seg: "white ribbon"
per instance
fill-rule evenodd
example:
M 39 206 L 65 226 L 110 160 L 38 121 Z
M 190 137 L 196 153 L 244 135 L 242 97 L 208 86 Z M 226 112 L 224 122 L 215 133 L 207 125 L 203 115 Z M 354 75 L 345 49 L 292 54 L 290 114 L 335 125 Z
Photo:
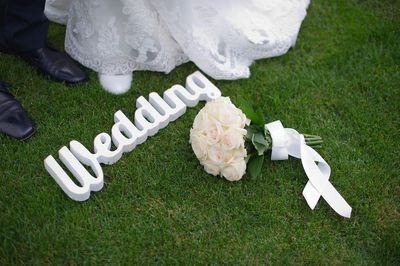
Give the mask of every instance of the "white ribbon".
M 314 209 L 320 198 L 322 196 L 331 207 L 340 215 L 350 219 L 352 208 L 344 199 L 329 181 L 331 170 L 330 166 L 325 161 L 317 152 L 306 144 L 304 137 L 295 130 L 290 128 L 284 128 L 280 121 L 276 121 L 265 125 L 265 128 L 270 132 L 272 140 L 272 149 L 271 160 L 287 160 L 290 154 L 292 156 L 301 159 L 304 170 L 309 179 L 303 191 L 303 195 L 311 209 Z

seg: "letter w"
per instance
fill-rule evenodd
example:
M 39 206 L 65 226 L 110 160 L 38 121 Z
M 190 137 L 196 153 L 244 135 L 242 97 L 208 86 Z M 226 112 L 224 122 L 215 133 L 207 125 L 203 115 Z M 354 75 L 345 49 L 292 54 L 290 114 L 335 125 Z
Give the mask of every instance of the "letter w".
M 58 163 L 50 154 L 44 161 L 44 166 L 48 172 L 67 195 L 72 199 L 76 201 L 84 201 L 88 199 L 91 191 L 98 191 L 102 189 L 104 181 L 103 171 L 95 156 L 91 153 L 80 143 L 76 141 L 70 141 L 70 150 L 64 146 L 59 151 L 59 158 L 73 175 L 79 182 L 81 186 L 76 185 Z M 92 176 L 86 169 L 83 164 L 91 167 L 96 176 L 97 177 Z

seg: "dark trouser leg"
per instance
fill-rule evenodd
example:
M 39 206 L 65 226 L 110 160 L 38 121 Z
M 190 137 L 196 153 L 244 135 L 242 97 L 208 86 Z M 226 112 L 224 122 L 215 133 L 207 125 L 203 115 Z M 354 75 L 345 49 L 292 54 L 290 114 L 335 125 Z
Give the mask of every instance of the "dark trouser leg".
M 77 84 L 85 82 L 87 78 L 86 74 L 68 57 L 64 54 L 52 48 L 47 45 L 47 34 L 49 22 L 44 14 L 45 0 L 8 0 L 6 12 L 6 17 L 4 22 L 0 27 L 0 50 L 7 52 L 14 53 L 18 55 L 25 61 L 29 63 L 41 72 L 57 81 L 64 82 L 68 84 Z
M 6 9 L 7 1 L 5 0 L 0 0 L 0 25 L 2 24 L 5 18 Z
M 45 0 L 9 0 L 7 4 L 7 9 L 6 9 L 4 22 L 0 25 L 0 45 L 15 52 L 19 52 L 35 50 L 44 47 L 47 39 L 48 21 L 44 13 Z

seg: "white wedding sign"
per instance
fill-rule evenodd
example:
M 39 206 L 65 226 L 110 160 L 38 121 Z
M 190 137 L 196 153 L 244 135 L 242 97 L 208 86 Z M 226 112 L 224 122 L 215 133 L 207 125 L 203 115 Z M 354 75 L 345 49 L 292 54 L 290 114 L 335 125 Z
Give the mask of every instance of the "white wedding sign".
M 134 123 L 121 111 L 117 111 L 114 115 L 114 124 L 111 130 L 111 136 L 107 133 L 101 133 L 94 138 L 94 153 L 91 152 L 79 142 L 74 140 L 70 142 L 69 147 L 64 146 L 59 151 L 59 159 L 79 182 L 81 186 L 76 185 L 66 172 L 63 169 L 53 156 L 48 156 L 44 161 L 45 168 L 65 193 L 72 199 L 78 201 L 84 201 L 89 199 L 91 191 L 98 191 L 102 189 L 104 184 L 104 176 L 101 164 L 113 164 L 121 158 L 123 153 L 132 151 L 138 145 L 146 141 L 147 138 L 154 135 L 161 129 L 184 114 L 187 107 L 192 107 L 198 104 L 199 101 L 208 101 L 220 97 L 222 92 L 214 85 L 201 73 L 198 71 L 186 77 L 186 86 L 175 85 L 163 93 L 163 97 L 154 92 L 150 93 L 148 100 L 142 96 L 137 99 L 136 105 L 137 109 L 134 115 Z M 95 175 L 94 177 L 83 165 L 90 167 Z M 115 150 L 111 150 L 113 143 L 116 148 Z

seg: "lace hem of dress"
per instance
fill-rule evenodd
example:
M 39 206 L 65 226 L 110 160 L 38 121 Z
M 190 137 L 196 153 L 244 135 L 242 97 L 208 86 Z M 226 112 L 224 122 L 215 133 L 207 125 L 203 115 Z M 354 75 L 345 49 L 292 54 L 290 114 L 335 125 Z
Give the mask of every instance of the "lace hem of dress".
M 177 66 L 190 60 L 204 72 L 215 79 L 236 79 L 250 77 L 249 67 L 255 60 L 279 56 L 286 53 L 295 43 L 302 21 L 306 15 L 309 0 L 248 0 L 215 0 L 211 3 L 198 0 L 188 0 L 184 2 L 161 0 L 120 0 L 116 1 L 102 0 L 87 1 L 83 0 L 48 0 L 47 11 L 52 18 L 61 21 L 66 15 L 65 10 L 68 10 L 68 20 L 65 44 L 65 49 L 70 56 L 85 66 L 103 74 L 117 75 L 142 70 L 148 70 L 168 73 Z M 62 7 L 58 14 L 57 7 Z

